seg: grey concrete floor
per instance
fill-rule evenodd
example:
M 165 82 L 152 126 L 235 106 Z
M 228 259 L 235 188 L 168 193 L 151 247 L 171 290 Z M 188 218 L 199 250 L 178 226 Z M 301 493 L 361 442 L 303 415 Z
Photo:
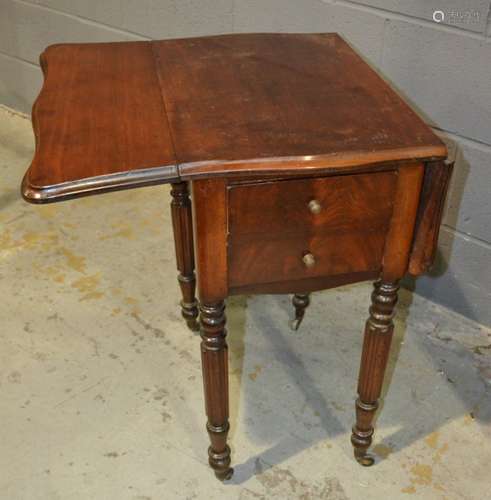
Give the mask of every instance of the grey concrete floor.
M 180 319 L 167 187 L 146 188 L 45 206 L 30 206 L 19 198 L 19 184 L 34 149 L 30 121 L 0 109 L 0 499 L 108 499 L 127 500 L 188 499 L 378 499 L 384 498 L 489 499 L 491 450 L 491 331 L 406 291 L 402 291 L 395 336 L 374 443 L 377 464 L 364 469 L 354 461 L 349 440 L 363 327 L 369 301 L 370 283 L 315 294 L 299 333 L 289 331 L 290 304 L 287 296 L 234 297 L 227 308 L 230 354 L 231 429 L 230 438 L 236 475 L 229 483 L 219 483 L 208 468 L 198 337 L 187 330 Z

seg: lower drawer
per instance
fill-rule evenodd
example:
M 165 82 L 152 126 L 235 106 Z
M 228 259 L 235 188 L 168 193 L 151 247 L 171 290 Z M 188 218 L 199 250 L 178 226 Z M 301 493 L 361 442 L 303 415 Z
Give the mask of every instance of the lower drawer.
M 370 232 L 360 232 L 339 234 L 315 235 L 307 238 L 303 235 L 272 236 L 268 239 L 263 238 L 255 239 L 232 239 L 229 245 L 229 287 L 239 287 L 255 284 L 307 279 L 315 277 L 326 277 L 344 274 L 379 270 L 381 267 L 386 231 L 381 230 Z

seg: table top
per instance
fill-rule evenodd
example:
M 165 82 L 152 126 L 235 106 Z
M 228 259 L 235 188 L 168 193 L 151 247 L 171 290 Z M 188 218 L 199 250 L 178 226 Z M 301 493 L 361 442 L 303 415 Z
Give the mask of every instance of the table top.
M 40 58 L 45 79 L 43 87 L 33 109 L 33 124 L 36 140 L 35 156 L 23 182 L 23 195 L 30 202 L 49 202 L 103 191 L 219 175 L 302 175 L 335 170 L 355 170 L 366 165 L 417 159 L 428 160 L 446 158 L 446 149 L 443 143 L 380 76 L 338 34 L 237 34 L 161 41 L 54 45 L 47 48 Z

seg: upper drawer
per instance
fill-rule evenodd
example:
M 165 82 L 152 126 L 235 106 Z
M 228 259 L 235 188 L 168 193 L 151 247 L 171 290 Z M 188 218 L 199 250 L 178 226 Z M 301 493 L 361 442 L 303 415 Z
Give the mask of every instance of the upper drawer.
M 264 234 L 309 233 L 323 234 L 334 232 L 372 231 L 386 226 L 392 211 L 392 204 L 397 174 L 394 170 L 374 173 L 336 176 L 330 177 L 236 185 L 229 188 L 229 230 L 232 235 Z

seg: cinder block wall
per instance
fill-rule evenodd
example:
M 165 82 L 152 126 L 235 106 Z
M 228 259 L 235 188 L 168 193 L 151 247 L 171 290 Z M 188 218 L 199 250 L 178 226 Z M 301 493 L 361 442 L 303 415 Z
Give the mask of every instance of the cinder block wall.
M 410 101 L 416 110 L 445 138 L 457 160 L 441 234 L 438 262 L 432 275 L 418 280 L 415 291 L 490 326 L 491 322 L 491 26 L 489 20 L 490 0 L 228 0 L 0 0 L 0 103 L 28 113 L 43 80 L 38 65 L 38 54 L 49 44 L 66 41 L 105 41 L 181 37 L 232 32 L 286 31 L 339 32 Z M 434 10 L 441 10 L 445 18 L 440 24 L 433 21 Z

